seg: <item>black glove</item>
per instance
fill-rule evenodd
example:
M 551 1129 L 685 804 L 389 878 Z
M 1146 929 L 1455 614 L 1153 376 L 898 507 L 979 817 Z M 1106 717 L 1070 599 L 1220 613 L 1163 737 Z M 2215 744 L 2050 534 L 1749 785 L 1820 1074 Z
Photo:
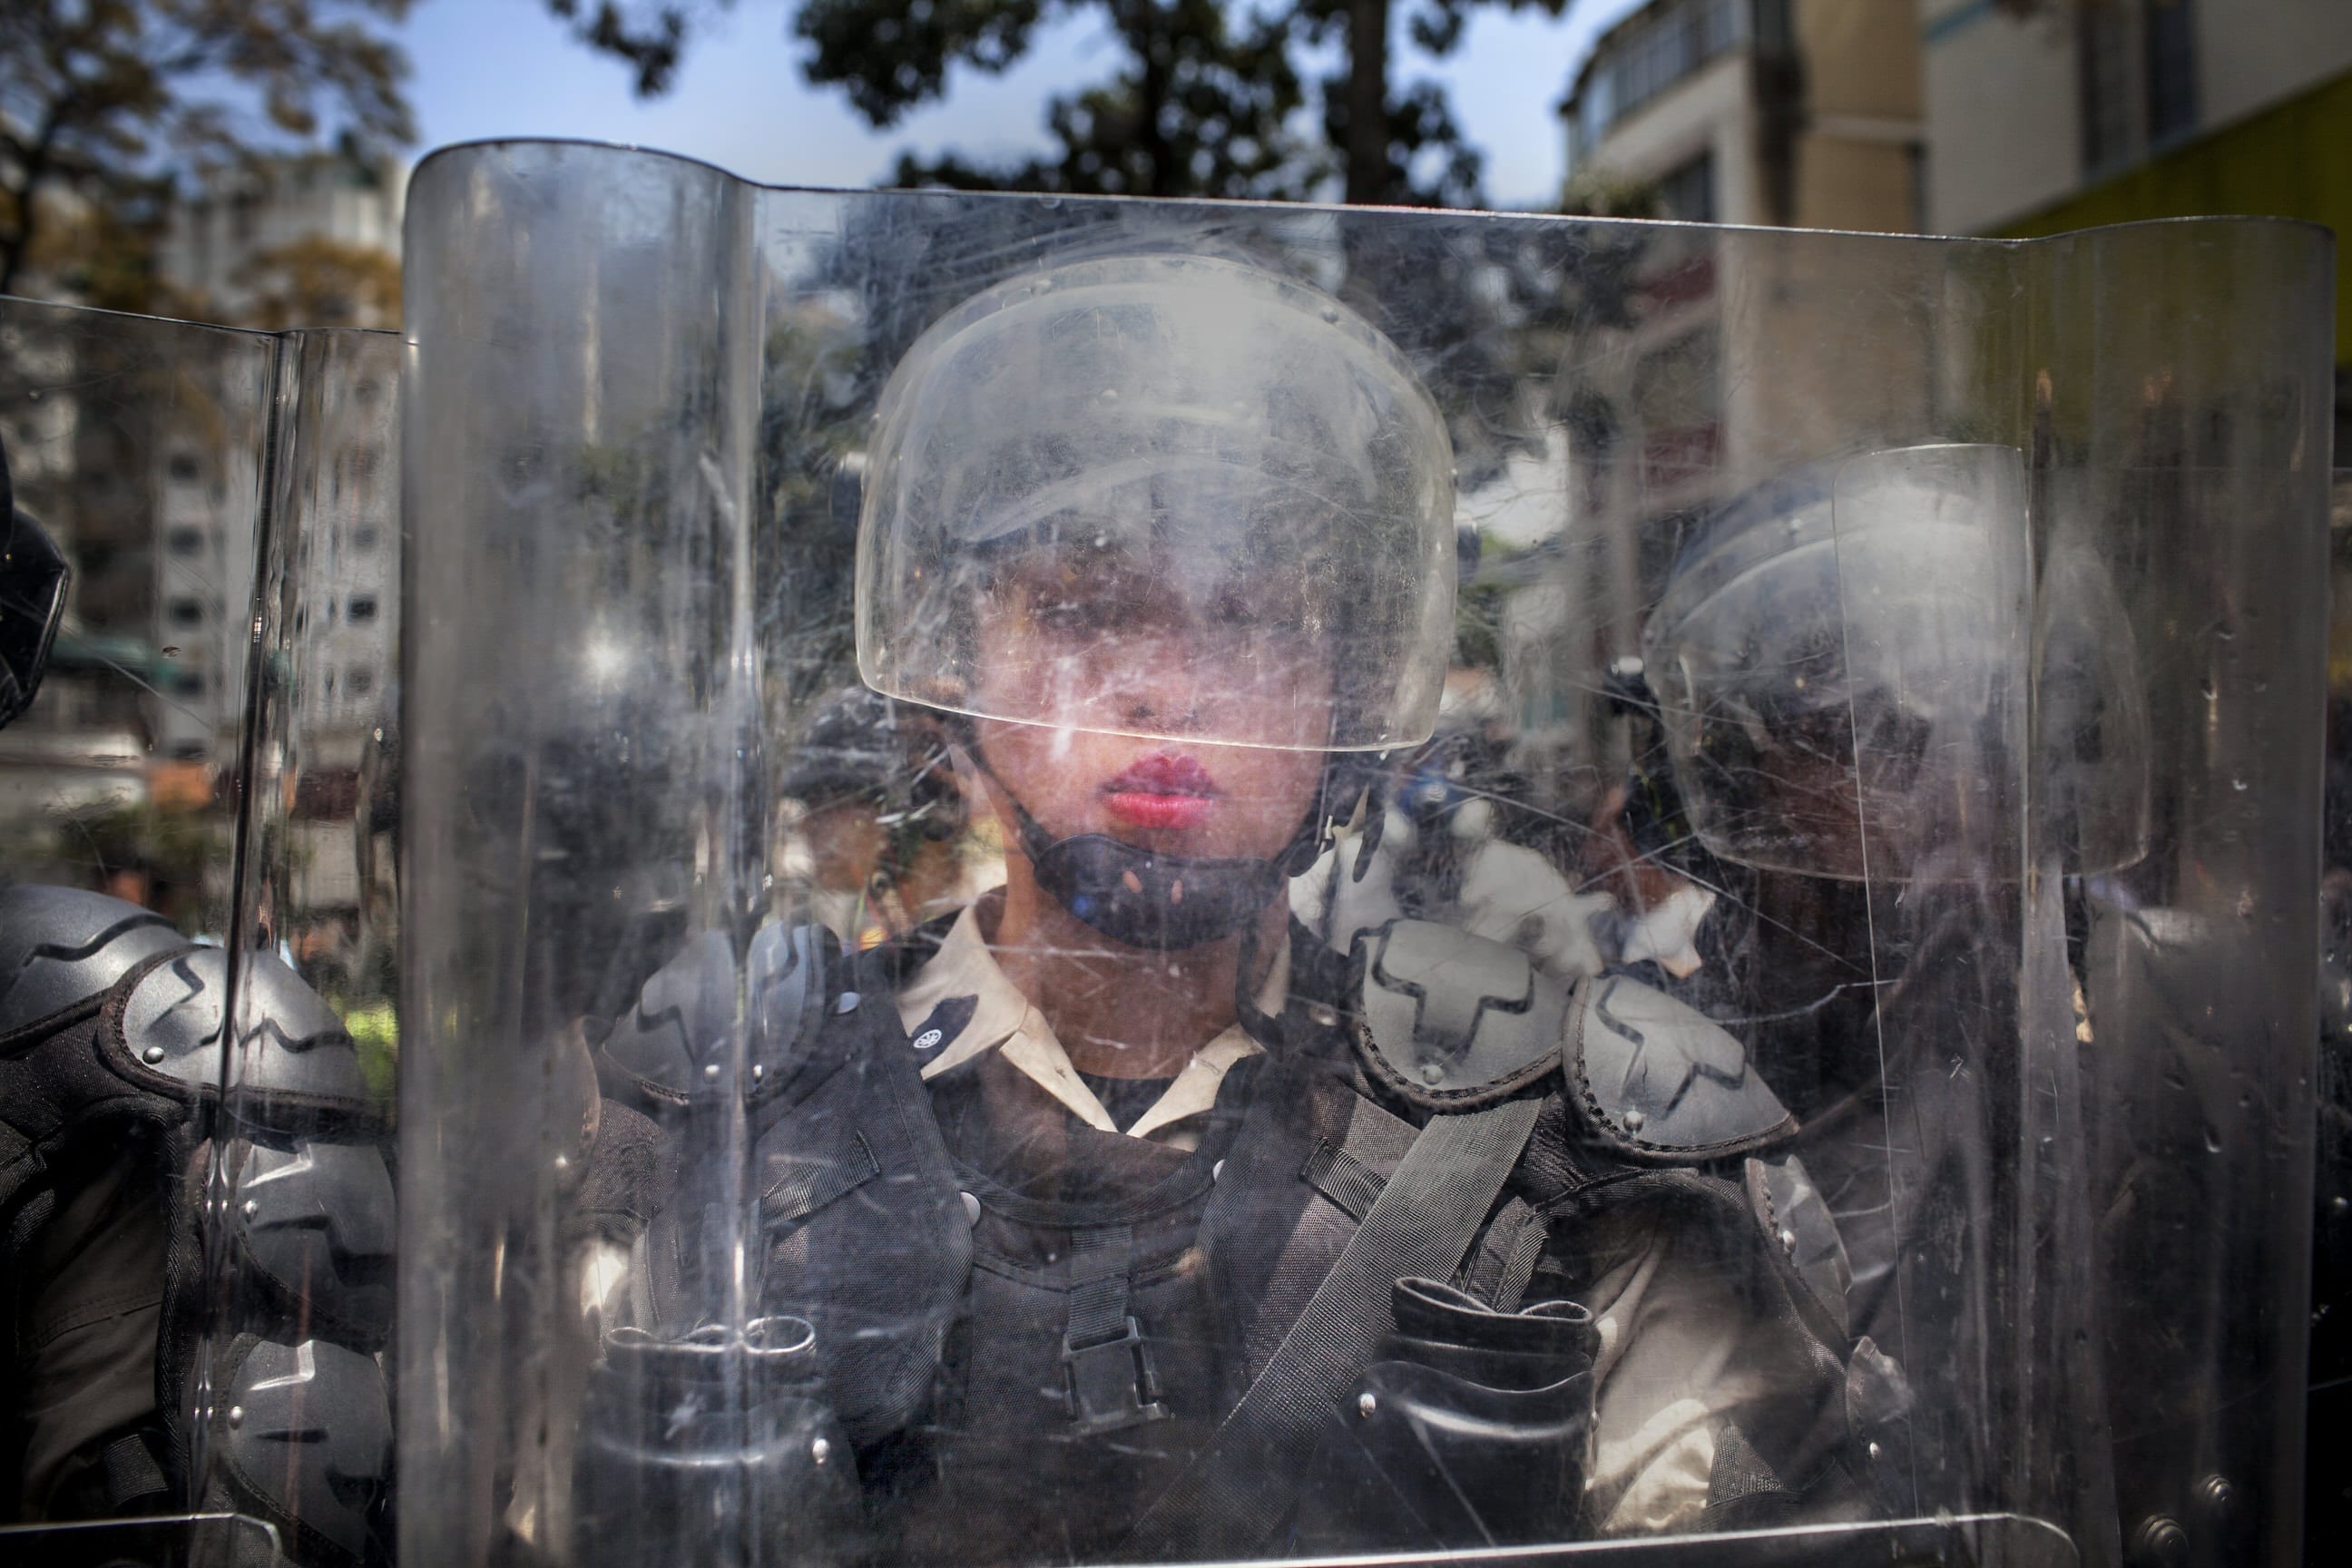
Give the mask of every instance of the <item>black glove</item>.
M 1516 1313 L 1496 1312 L 1461 1290 L 1427 1279 L 1402 1279 L 1392 1289 L 1394 1331 L 1383 1337 L 1373 1361 L 1334 1414 L 1309 1465 L 1287 1547 L 1297 1554 L 1342 1554 L 1375 1550 L 1456 1550 L 1558 1540 L 1570 1531 L 1581 1500 L 1593 1398 L 1591 1367 L 1598 1339 L 1590 1312 L 1570 1300 L 1539 1302 Z

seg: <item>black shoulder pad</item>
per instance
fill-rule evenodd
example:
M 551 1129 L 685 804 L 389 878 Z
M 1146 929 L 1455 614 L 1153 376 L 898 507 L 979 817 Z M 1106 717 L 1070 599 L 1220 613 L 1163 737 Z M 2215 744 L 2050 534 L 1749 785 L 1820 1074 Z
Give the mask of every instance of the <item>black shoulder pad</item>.
M 383 1118 L 365 1082 L 352 1042 L 334 1011 L 275 954 L 255 952 L 245 965 L 232 1089 L 247 1097 L 273 1131 L 289 1133 L 357 1121 L 372 1125 Z M 221 1042 L 229 954 L 219 947 L 196 946 L 151 963 L 106 1016 L 100 1040 L 126 1077 L 184 1096 L 213 1091 L 222 1080 Z
M 163 916 L 127 901 L 80 889 L 33 885 L 0 886 L 0 1037 L 100 996 L 141 963 L 190 944 Z
M 1580 982 L 1574 997 L 1565 1051 L 1572 1101 L 1592 1131 L 1618 1152 L 1651 1163 L 1675 1164 L 1702 1163 L 1763 1149 L 1795 1131 L 1796 1122 L 1749 1064 L 1744 1046 L 1720 1026 L 1675 998 L 1621 975 L 1604 975 Z
M 1350 952 L 1359 979 L 1357 1044 L 1373 1075 L 1400 1096 L 1430 1108 L 1455 1109 L 1502 1100 L 1556 1068 L 1569 999 L 1559 984 L 1536 972 L 1522 951 L 1445 925 L 1402 918 L 1356 935 Z
M 647 980 L 635 1006 L 616 1024 L 599 1049 L 606 1091 L 651 1113 L 684 1106 L 710 1085 L 726 1081 L 737 1006 L 735 958 L 725 933 L 706 931 Z M 841 1005 L 822 955 L 835 940 L 821 927 L 769 925 L 755 934 L 748 954 L 750 1021 L 748 1099 L 755 1105 L 780 1088 L 797 1047 L 813 1035 L 822 1016 Z

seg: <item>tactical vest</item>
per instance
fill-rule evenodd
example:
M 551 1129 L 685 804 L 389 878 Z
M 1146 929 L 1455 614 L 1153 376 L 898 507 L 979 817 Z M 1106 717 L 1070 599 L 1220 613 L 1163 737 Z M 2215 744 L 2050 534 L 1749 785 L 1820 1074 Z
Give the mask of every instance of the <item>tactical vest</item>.
M 752 945 L 754 1173 L 763 1257 L 759 1310 L 811 1327 L 802 1388 L 853 1452 L 865 1502 L 853 1552 L 892 1562 L 1141 1559 L 1469 1547 L 1574 1534 L 1591 1403 L 1590 1320 L 1559 1299 L 1577 1286 L 1567 1233 L 1603 1208 L 1647 1203 L 1707 1217 L 1785 1318 L 1802 1324 L 1832 1384 L 1846 1377 L 1838 1237 L 1797 1163 L 1763 1158 L 1795 1125 L 1728 1036 L 1673 999 L 1617 976 L 1563 992 L 1514 950 L 1424 921 L 1394 921 L 1330 955 L 1295 932 L 1293 995 L 1258 1057 L 1231 1069 L 1192 1152 L 1043 1122 L 1091 1152 L 1054 1182 L 1024 1190 L 975 1157 L 967 1107 L 940 1098 L 891 1003 L 886 960 L 840 965 L 822 935 L 765 931 Z M 709 937 L 662 972 L 594 1050 L 604 1104 L 588 1183 L 598 1229 L 635 1252 L 645 1331 L 690 1334 L 691 1204 L 677 1146 L 694 1111 L 698 1039 L 720 1025 L 735 990 L 724 948 Z M 1790 1498 L 1850 1435 L 1824 1446 L 1813 1411 L 1787 1439 L 1739 1450 L 1721 1483 L 1729 1524 Z M 1433 1458 L 1421 1435 L 1474 1406 L 1478 1436 Z

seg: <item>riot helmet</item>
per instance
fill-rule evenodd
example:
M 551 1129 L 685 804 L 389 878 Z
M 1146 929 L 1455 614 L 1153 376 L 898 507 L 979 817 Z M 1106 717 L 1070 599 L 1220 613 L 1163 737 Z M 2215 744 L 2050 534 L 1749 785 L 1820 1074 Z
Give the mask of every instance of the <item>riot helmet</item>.
M 2022 867 L 2028 726 L 2032 726 L 2038 843 L 2063 842 L 2069 870 L 2135 860 L 2146 836 L 2147 721 L 2130 632 L 2097 565 L 2074 552 L 2042 563 L 2042 595 L 2053 609 L 2035 629 L 2023 454 L 2014 447 L 1943 443 L 1807 465 L 1749 491 L 1718 512 L 1684 557 L 1643 631 L 1643 661 L 1680 793 L 1705 847 L 1736 864 L 1845 879 L 2014 878 Z
M 1234 932 L 1310 861 L 1332 814 L 1353 802 L 1346 757 L 1419 743 L 1433 731 L 1451 635 L 1455 543 L 1452 448 L 1437 405 L 1392 344 L 1361 318 L 1318 290 L 1244 262 L 1193 255 L 1131 254 L 1083 258 L 1006 281 L 963 303 L 918 339 L 881 393 L 856 552 L 856 642 L 860 675 L 879 693 L 951 714 L 967 750 L 985 771 L 977 721 L 1163 741 L 1181 746 L 1283 749 L 1334 758 L 1292 841 L 1272 858 L 1213 858 L 1144 848 L 1103 833 L 1055 837 L 1010 790 L 1022 846 L 1045 889 L 1085 922 L 1129 946 L 1185 948 Z

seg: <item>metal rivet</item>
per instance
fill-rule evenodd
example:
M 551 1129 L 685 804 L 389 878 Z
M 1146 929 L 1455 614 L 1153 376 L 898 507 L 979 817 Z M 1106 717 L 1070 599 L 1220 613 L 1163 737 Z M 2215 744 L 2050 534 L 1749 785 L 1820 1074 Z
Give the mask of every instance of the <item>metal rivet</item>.
M 1327 1005 L 1318 1004 L 1309 1005 L 1307 1010 L 1309 1019 L 1318 1026 L 1326 1028 L 1335 1027 L 1339 1022 L 1339 1015 L 1334 1009 Z
M 751 1069 L 751 1076 L 755 1082 L 764 1080 L 764 1064 L 754 1063 Z
M 560 1172 L 569 1170 L 571 1162 L 566 1154 L 557 1154 L 554 1159 L 554 1168 Z
M 2208 1510 L 2217 1514 L 2226 1513 L 2234 1500 L 2234 1489 L 2230 1481 L 2220 1474 L 2208 1476 L 2201 1483 L 2199 1489 L 2200 1500 Z
M 150 1046 L 142 1052 L 142 1060 L 150 1065 L 161 1064 L 165 1057 L 165 1051 L 159 1046 Z
M 1425 1084 L 1435 1085 L 1441 1082 L 1444 1076 L 1444 1069 L 1442 1064 L 1433 1061 L 1424 1063 L 1420 1069 L 1420 1076 Z
M 1628 1131 L 1637 1132 L 1643 1130 L 1646 1123 L 1645 1114 L 1638 1110 L 1629 1110 L 1624 1113 L 1623 1123 Z
M 1377 1402 L 1373 1394 L 1366 1392 L 1359 1395 L 1356 1405 L 1357 1412 L 1360 1418 L 1370 1419 L 1377 1413 Z
M 1884 1454 L 1881 1445 L 1874 1441 L 1867 1443 L 1866 1450 L 1868 1458 L 1874 1461 L 1880 1459 Z
M 1221 1179 L 1225 1162 L 1221 1159 L 1213 1163 L 1212 1171 L 1212 1177 L 1213 1183 Z
M 247 1200 L 242 1206 L 242 1211 L 246 1218 L 251 1219 L 257 1216 L 258 1212 L 258 1205 L 257 1200 Z
M 241 1405 L 232 1405 L 227 1414 L 227 1423 L 233 1428 L 241 1427 L 246 1414 Z
M 719 1079 L 721 1072 L 720 1065 L 715 1063 L 706 1064 L 703 1071 L 703 1075 L 707 1081 L 716 1081 Z
M 969 1223 L 977 1226 L 982 1213 L 982 1205 L 973 1194 L 966 1192 L 959 1194 Z
M 843 993 L 836 1003 L 836 1014 L 846 1015 L 855 1011 L 860 1004 L 861 996 L 854 991 Z
M 2132 1562 L 2156 1568 L 2167 1568 L 2188 1561 L 2190 1546 L 2188 1532 L 2178 1521 L 2165 1515 L 2152 1515 L 2141 1521 L 2134 1536 Z
M 821 1436 L 814 1440 L 811 1447 L 811 1458 L 817 1467 L 824 1467 L 829 1460 L 831 1450 L 829 1440 Z
M 1784 1250 L 1793 1255 L 1797 1242 L 1796 1236 L 1792 1229 L 1783 1228 L 1778 1232 L 1778 1238 Z

